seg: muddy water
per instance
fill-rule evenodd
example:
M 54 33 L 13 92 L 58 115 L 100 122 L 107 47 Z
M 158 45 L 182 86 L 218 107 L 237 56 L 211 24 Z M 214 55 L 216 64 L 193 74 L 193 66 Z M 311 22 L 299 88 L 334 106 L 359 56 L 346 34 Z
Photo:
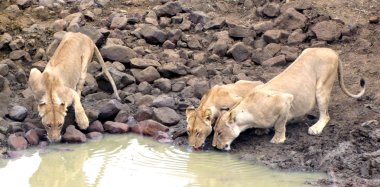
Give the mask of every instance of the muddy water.
M 186 186 L 229 187 L 264 186 L 268 187 L 275 186 L 283 187 L 288 186 L 308 186 L 303 182 L 316 180 L 325 176 L 322 174 L 283 172 L 274 171 L 262 166 L 252 165 L 251 163 L 239 160 L 234 156 L 227 153 L 209 152 L 194 152 L 167 145 L 157 143 L 148 138 L 132 135 L 122 135 L 114 136 L 110 135 L 99 141 L 94 141 L 84 144 L 65 144 L 49 146 L 43 149 L 26 150 L 19 159 L 5 160 L 0 160 L 0 183 L 15 186 L 55 187 L 64 186 L 72 187 L 93 186 L 161 186 L 165 187 L 174 186 Z

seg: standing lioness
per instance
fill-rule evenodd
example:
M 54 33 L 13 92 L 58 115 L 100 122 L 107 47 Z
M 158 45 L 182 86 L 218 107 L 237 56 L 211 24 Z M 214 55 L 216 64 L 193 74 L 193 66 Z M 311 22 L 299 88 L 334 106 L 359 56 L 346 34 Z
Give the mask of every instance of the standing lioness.
M 337 54 L 333 50 L 326 48 L 310 48 L 303 51 L 301 55 L 286 69 L 280 74 L 265 84 L 257 87 L 239 103 L 223 114 L 221 116 L 216 123 L 213 145 L 220 149 L 229 150 L 231 142 L 243 131 L 249 128 L 269 128 L 274 126 L 275 134 L 271 141 L 273 143 L 282 143 L 286 140 L 285 133 L 285 127 L 288 120 L 305 115 L 308 112 L 313 108 L 316 102 L 318 103 L 320 117 L 316 124 L 310 127 L 308 131 L 310 135 L 315 135 L 320 134 L 330 118 L 328 114 L 328 106 L 333 83 L 338 73 L 339 77 L 339 83 L 344 93 L 349 96 L 355 98 L 361 97 L 365 91 L 365 83 L 363 78 L 360 82 L 361 92 L 356 95 L 349 93 L 345 87 L 343 80 L 343 72 L 342 65 Z
M 192 107 L 187 108 L 186 112 L 187 122 L 188 141 L 190 146 L 196 149 L 200 148 L 204 143 L 207 136 L 211 134 L 212 130 L 212 126 L 217 118 L 218 118 L 222 108 L 229 108 L 231 107 L 243 99 L 243 97 L 251 91 L 257 86 L 264 84 L 260 81 L 250 81 L 240 80 L 234 84 L 220 85 L 222 86 L 217 85 L 211 88 L 202 98 L 199 107 L 196 109 Z
M 53 142 L 61 141 L 61 129 L 63 125 L 67 107 L 73 104 L 75 113 L 76 122 L 81 129 L 85 129 L 88 127 L 89 123 L 88 119 L 82 106 L 80 101 L 81 91 L 83 88 L 87 71 L 87 67 L 93 56 L 94 52 L 102 67 L 102 72 L 105 73 L 111 84 L 117 98 L 120 99 L 114 81 L 108 71 L 99 51 L 91 39 L 85 35 L 80 33 L 67 33 L 62 40 L 46 67 L 42 74 L 36 67 L 31 70 L 29 78 L 29 85 L 38 104 L 38 110 L 39 114 L 42 118 L 42 123 L 47 131 L 48 139 Z

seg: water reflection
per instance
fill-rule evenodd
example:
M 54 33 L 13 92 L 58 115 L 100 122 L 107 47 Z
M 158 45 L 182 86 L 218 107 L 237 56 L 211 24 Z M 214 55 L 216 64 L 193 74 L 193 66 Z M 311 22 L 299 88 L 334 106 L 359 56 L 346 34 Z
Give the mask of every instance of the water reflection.
M 122 136 L 106 136 L 103 140 L 77 145 L 58 145 L 50 146 L 45 150 L 28 150 L 24 153 L 30 156 L 25 156 L 19 159 L 10 161 L 0 160 L 0 178 L 17 176 L 17 185 L 10 183 L 14 186 L 57 187 L 64 186 L 74 187 L 89 186 L 161 186 L 167 187 L 174 186 L 215 186 L 219 187 L 230 186 L 238 187 L 243 186 L 304 186 L 305 179 L 314 180 L 324 176 L 320 174 L 300 173 L 290 173 L 273 171 L 261 166 L 255 166 L 248 162 L 238 160 L 232 155 L 225 153 L 206 152 L 196 153 L 180 149 L 173 146 L 165 145 L 154 142 L 149 139 L 133 135 Z M 20 172 L 22 167 L 22 176 L 15 171 Z

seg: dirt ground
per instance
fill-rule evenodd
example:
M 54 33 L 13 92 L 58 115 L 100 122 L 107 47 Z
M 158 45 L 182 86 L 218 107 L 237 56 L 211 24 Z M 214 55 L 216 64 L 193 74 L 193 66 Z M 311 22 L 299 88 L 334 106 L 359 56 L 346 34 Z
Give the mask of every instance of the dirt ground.
M 369 24 L 368 21 L 371 16 L 380 16 L 380 2 L 376 0 L 359 0 L 355 1 L 335 0 L 322 0 L 318 1 L 312 1 L 313 11 L 308 12 L 310 17 L 328 15 L 334 20 L 342 21 L 346 25 L 358 26 L 358 30 L 353 37 L 345 41 L 341 39 L 325 45 L 337 51 L 344 63 L 344 80 L 350 91 L 355 94 L 359 89 L 359 78 L 364 76 L 366 83 L 366 92 L 364 97 L 360 99 L 353 99 L 345 95 L 341 90 L 337 81 L 334 86 L 329 109 L 331 120 L 320 136 L 311 136 L 307 134 L 308 127 L 315 123 L 318 117 L 316 109 L 303 118 L 301 122 L 294 123 L 287 126 L 287 139 L 284 144 L 276 145 L 269 143 L 274 131 L 264 135 L 255 135 L 254 129 L 248 130 L 239 136 L 231 146 L 233 154 L 239 155 L 241 159 L 248 160 L 269 166 L 273 168 L 300 171 L 322 171 L 327 173 L 329 178 L 323 181 L 319 181 L 318 185 L 353 186 L 380 186 L 380 126 L 377 122 L 380 118 L 380 24 Z M 255 15 L 255 8 L 246 8 L 244 1 L 232 0 L 219 1 L 215 0 L 180 0 L 180 2 L 194 10 L 209 12 L 224 16 L 228 20 L 237 24 L 250 25 L 264 19 Z M 47 10 L 38 12 L 27 10 L 23 13 L 5 12 L 5 8 L 12 4 L 10 1 L 1 1 L 0 6 L 0 34 L 7 32 L 12 34 L 12 36 L 25 34 L 22 30 L 36 23 L 47 26 L 59 17 L 59 11 L 52 12 Z M 103 8 L 102 14 L 94 21 L 87 24 L 97 27 L 102 27 L 108 16 L 115 11 L 123 11 L 131 13 L 149 10 L 160 3 L 156 1 L 122 1 L 117 0 L 110 3 L 109 7 Z M 268 81 L 287 67 L 279 66 L 268 67 L 256 65 L 243 67 L 252 80 Z M 26 87 L 26 83 L 11 82 L 12 93 L 10 103 L 28 103 L 22 99 L 21 93 Z M 37 38 L 35 45 L 46 49 L 49 44 L 53 39 L 53 31 L 46 35 L 38 36 L 26 35 L 25 38 Z M 17 62 L 18 66 L 28 73 L 31 67 L 31 63 Z M 8 57 L 10 49 L 0 50 L 0 61 Z M 186 145 L 186 136 L 181 136 L 175 140 L 175 144 Z M 207 140 L 205 150 L 214 150 L 211 146 L 212 135 Z M 309 47 L 309 41 L 297 46 L 301 49 Z M 303 0 L 290 1 L 286 4 L 296 4 L 303 3 Z M 284 4 L 286 2 L 279 0 L 273 0 L 273 2 Z M 222 67 L 225 65 L 221 62 L 218 66 Z M 184 118 L 184 112 L 179 112 Z M 199 35 L 207 35 L 207 32 Z

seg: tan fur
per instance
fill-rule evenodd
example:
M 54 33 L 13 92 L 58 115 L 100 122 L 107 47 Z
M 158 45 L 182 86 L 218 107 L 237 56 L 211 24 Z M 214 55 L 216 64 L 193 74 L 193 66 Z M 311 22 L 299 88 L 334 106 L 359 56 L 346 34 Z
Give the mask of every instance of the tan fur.
M 271 141 L 273 143 L 282 143 L 286 140 L 285 133 L 285 128 L 287 121 L 304 115 L 312 109 L 317 101 L 320 115 L 318 122 L 309 128 L 308 133 L 312 135 L 316 135 L 320 134 L 330 118 L 328 114 L 328 106 L 333 85 L 338 73 L 340 85 L 345 94 L 352 97 L 357 98 L 361 97 L 365 91 L 364 79 L 361 80 L 361 92 L 356 95 L 349 93 L 345 87 L 343 81 L 343 72 L 342 65 L 337 54 L 333 50 L 326 48 L 310 48 L 303 51 L 301 55 L 285 70 L 280 74 L 265 84 L 257 87 L 239 103 L 223 114 L 221 116 L 216 123 L 213 141 L 213 145 L 220 149 L 229 150 L 231 142 L 243 131 L 249 128 L 269 128 L 274 127 L 275 134 Z
M 195 148 L 201 147 L 204 143 L 205 139 L 212 131 L 212 126 L 223 108 L 230 108 L 242 99 L 245 95 L 251 91 L 257 86 L 263 84 L 262 82 L 258 81 L 248 81 L 242 80 L 232 84 L 225 85 L 219 86 L 217 85 L 213 87 L 203 96 L 201 100 L 200 105 L 197 109 L 191 107 L 186 110 L 187 121 L 188 125 L 187 128 L 189 140 L 189 145 Z
M 54 142 L 60 140 L 61 136 L 61 130 L 66 114 L 66 108 L 73 104 L 75 111 L 76 122 L 81 129 L 86 129 L 90 123 L 80 102 L 81 91 L 83 88 L 87 71 L 88 64 L 91 60 L 94 53 L 102 66 L 103 71 L 111 83 L 117 98 L 120 99 L 114 82 L 108 71 L 102 58 L 97 48 L 91 39 L 85 35 L 80 33 L 67 33 L 62 40 L 51 59 L 47 65 L 43 73 L 35 68 L 31 70 L 28 83 L 38 104 L 38 110 L 39 114 L 42 118 L 42 123 L 46 128 L 49 140 Z

